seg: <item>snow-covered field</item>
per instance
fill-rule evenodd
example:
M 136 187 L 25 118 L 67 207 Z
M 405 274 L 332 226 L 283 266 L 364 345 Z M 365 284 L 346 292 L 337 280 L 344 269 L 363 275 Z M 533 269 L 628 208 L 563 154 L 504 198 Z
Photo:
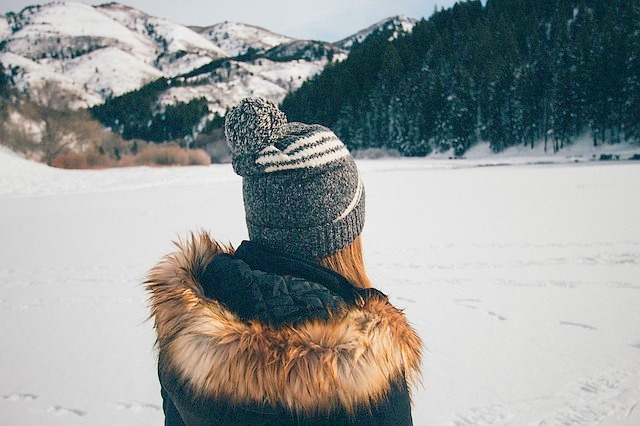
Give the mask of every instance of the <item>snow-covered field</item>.
M 418 328 L 426 345 L 423 385 L 414 394 L 414 420 L 417 425 L 484 425 L 640 424 L 640 164 L 631 162 L 527 165 L 503 157 L 499 163 L 512 162 L 508 167 L 479 167 L 483 161 L 411 160 L 360 161 L 367 192 L 366 259 L 371 276 Z M 223 240 L 238 244 L 245 236 L 240 180 L 227 165 L 173 169 L 132 169 L 93 171 L 60 171 L 27 161 L 0 150 L 0 368 L 0 424 L 5 425 L 139 425 L 162 424 L 161 400 L 155 372 L 154 336 L 141 283 L 147 270 L 172 248 L 170 240 L 202 227 Z

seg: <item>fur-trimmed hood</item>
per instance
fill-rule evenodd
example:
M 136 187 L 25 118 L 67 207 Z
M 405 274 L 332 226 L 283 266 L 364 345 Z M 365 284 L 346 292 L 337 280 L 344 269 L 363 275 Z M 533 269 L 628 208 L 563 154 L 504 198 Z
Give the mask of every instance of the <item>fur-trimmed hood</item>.
M 178 378 L 188 384 L 195 395 L 226 400 L 236 403 L 251 403 L 283 407 L 295 413 L 329 412 L 342 409 L 350 412 L 381 400 L 389 391 L 391 383 L 406 380 L 414 383 L 420 374 L 421 342 L 401 311 L 392 306 L 384 296 L 366 297 L 325 319 L 313 319 L 299 323 L 280 326 L 269 325 L 257 320 L 244 321 L 221 302 L 205 296 L 200 280 L 208 264 L 219 254 L 233 254 L 233 250 L 221 246 L 204 232 L 176 244 L 179 250 L 167 256 L 151 270 L 146 284 L 150 297 L 151 312 L 157 333 L 157 344 L 163 358 Z

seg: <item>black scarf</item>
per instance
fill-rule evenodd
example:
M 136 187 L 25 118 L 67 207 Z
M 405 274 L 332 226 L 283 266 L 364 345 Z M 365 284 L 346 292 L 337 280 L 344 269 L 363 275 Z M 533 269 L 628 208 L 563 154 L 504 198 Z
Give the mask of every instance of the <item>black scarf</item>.
M 334 314 L 369 297 L 387 297 L 376 289 L 364 289 L 357 287 L 336 272 L 317 263 L 304 259 L 278 254 L 250 241 L 243 241 L 233 256 L 222 254 L 216 256 L 206 268 L 199 280 L 203 288 L 205 296 L 220 302 L 244 321 L 257 320 L 261 322 L 276 326 L 295 323 L 311 319 L 328 319 Z

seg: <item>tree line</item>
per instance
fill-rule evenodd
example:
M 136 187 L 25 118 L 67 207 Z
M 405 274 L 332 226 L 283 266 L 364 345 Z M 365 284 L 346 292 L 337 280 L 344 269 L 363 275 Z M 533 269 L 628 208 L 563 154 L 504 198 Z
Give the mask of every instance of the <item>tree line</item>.
M 487 0 L 486 6 L 475 0 L 458 3 L 450 9 L 437 11 L 427 20 L 422 20 L 411 33 L 394 40 L 383 34 L 354 48 L 345 61 L 331 65 L 284 100 L 282 107 L 291 120 L 322 123 L 332 128 L 351 150 L 377 147 L 397 149 L 404 155 L 416 156 L 451 149 L 459 156 L 477 142 L 487 141 L 495 152 L 518 144 L 532 147 L 543 143 L 545 150 L 557 150 L 588 134 L 594 145 L 619 143 L 624 140 L 640 142 L 640 0 Z

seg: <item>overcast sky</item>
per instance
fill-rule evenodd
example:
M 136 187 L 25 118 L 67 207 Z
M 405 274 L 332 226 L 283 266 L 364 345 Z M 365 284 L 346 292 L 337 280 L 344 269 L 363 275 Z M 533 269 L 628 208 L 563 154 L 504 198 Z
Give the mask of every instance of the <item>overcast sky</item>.
M 232 21 L 261 26 L 270 30 L 290 37 L 328 41 L 337 41 L 387 17 L 401 14 L 415 18 L 429 17 L 434 12 L 434 6 L 451 7 L 456 0 L 226 0 L 125 0 L 119 2 L 141 10 L 151 15 L 161 17 L 180 24 L 207 26 L 223 21 Z M 28 5 L 48 3 L 47 1 L 21 0 L 0 0 L 0 13 L 18 12 Z M 94 1 L 88 0 L 82 2 L 95 5 L 107 2 L 107 0 Z

